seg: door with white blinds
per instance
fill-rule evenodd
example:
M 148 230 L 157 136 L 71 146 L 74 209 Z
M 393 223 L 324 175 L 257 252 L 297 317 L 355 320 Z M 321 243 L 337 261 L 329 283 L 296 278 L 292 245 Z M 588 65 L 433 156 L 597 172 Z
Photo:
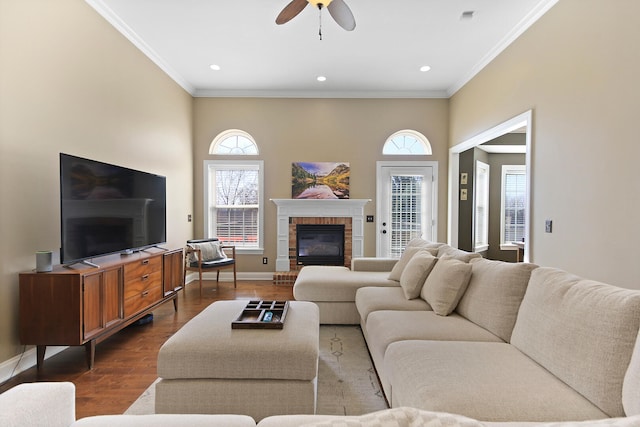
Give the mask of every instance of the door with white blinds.
M 394 164 L 379 164 L 377 185 L 378 189 L 377 222 L 378 227 L 377 242 L 377 256 L 386 257 L 399 257 L 410 240 L 417 237 L 434 240 L 436 227 L 434 206 L 437 206 L 435 186 L 437 173 L 435 162 L 412 162 L 412 165 Z
M 515 249 L 514 242 L 523 242 L 525 237 L 527 196 L 526 191 L 526 165 L 502 165 L 502 172 L 501 223 L 501 249 Z

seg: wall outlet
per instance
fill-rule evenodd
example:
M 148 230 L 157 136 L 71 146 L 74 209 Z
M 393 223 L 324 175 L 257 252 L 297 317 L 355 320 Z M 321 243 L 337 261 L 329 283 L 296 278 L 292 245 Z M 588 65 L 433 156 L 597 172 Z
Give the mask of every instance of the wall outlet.
M 367 215 L 366 218 L 366 222 L 370 223 L 374 222 L 374 216 L 372 215 Z
M 545 232 L 548 233 L 552 233 L 552 220 L 548 219 L 549 220 L 545 220 Z
M 264 265 L 268 264 L 268 259 L 267 257 L 263 257 L 262 260 L 262 264 L 266 264 Z
M 188 214 L 187 220 L 188 222 L 192 222 L 192 215 L 190 214 Z

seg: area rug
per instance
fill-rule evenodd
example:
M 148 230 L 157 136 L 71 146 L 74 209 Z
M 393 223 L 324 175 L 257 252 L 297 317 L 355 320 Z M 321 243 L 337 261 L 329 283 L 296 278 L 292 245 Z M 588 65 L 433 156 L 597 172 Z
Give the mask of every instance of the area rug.
M 320 329 L 320 347 L 318 379 L 317 413 L 331 415 L 359 415 L 388 408 L 359 326 L 345 326 L 323 325 Z M 126 410 L 125 414 L 154 414 L 155 382 Z

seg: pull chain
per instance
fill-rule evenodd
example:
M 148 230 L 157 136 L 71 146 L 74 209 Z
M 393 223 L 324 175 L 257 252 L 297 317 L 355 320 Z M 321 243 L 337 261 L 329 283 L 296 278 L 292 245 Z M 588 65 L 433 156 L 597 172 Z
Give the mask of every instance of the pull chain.
M 319 16 L 319 39 L 322 40 L 322 4 L 320 3 L 318 4 Z

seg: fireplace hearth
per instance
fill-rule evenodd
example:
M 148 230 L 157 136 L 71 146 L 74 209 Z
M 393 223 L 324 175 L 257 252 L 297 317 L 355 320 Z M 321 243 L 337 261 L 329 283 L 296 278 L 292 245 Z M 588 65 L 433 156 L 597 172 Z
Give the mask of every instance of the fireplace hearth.
M 344 224 L 296 224 L 296 265 L 344 265 L 345 259 L 345 228 Z

